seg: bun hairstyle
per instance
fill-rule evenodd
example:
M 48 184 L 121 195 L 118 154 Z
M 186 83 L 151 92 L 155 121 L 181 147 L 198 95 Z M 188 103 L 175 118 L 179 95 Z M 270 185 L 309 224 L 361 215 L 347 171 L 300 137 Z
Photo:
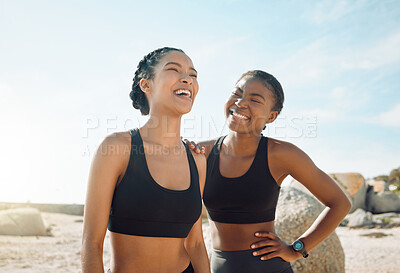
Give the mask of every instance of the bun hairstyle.
M 139 63 L 135 72 L 133 80 L 132 89 L 129 95 L 132 101 L 133 108 L 139 109 L 142 115 L 148 115 L 150 110 L 148 102 L 144 92 L 140 89 L 140 79 L 153 79 L 155 75 L 154 74 L 154 69 L 163 57 L 172 51 L 176 51 L 184 53 L 181 49 L 179 49 L 168 47 L 164 47 L 155 50 L 146 55 Z
M 275 101 L 274 107 L 272 109 L 273 111 L 277 111 L 279 115 L 283 107 L 284 97 L 284 95 L 283 90 L 281 85 L 277 79 L 272 75 L 260 70 L 253 70 L 247 72 L 243 74 L 237 82 L 238 82 L 245 77 L 249 77 L 250 79 L 254 79 L 258 80 L 262 83 L 263 83 L 265 87 L 269 89 L 273 94 Z

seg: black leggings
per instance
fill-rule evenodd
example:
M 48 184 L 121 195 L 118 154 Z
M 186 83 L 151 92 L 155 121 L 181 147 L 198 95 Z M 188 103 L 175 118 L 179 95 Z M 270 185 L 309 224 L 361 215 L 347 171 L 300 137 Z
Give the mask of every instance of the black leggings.
M 258 256 L 254 256 L 251 254 L 255 251 L 253 249 L 249 250 L 239 251 L 225 251 L 217 250 L 213 249 L 211 257 L 211 272 L 214 273 L 279 273 L 293 273 L 290 263 L 285 261 L 279 257 L 263 261 Z
M 194 270 L 191 263 L 188 265 L 188 267 L 181 273 L 194 273 Z M 107 273 L 112 273 L 110 269 L 108 269 Z

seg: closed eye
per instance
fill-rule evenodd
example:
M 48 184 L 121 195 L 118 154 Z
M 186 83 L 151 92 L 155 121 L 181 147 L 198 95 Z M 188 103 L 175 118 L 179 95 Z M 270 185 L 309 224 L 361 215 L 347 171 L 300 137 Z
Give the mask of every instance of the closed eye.
M 253 102 L 260 103 L 262 103 L 260 101 L 252 99 L 251 101 Z

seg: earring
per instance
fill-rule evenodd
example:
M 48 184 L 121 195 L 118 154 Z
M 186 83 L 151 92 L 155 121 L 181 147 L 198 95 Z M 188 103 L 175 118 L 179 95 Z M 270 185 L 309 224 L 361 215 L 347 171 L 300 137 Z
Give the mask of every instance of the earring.
M 266 125 L 265 125 L 262 130 L 262 131 L 266 129 Z M 264 136 L 262 132 L 261 133 L 262 138 Z

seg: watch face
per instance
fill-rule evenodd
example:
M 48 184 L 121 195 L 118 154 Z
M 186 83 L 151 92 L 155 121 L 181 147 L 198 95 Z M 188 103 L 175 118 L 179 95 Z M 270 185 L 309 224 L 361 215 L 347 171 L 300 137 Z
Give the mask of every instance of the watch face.
M 303 243 L 300 241 L 296 241 L 293 246 L 295 250 L 299 250 L 303 248 Z

